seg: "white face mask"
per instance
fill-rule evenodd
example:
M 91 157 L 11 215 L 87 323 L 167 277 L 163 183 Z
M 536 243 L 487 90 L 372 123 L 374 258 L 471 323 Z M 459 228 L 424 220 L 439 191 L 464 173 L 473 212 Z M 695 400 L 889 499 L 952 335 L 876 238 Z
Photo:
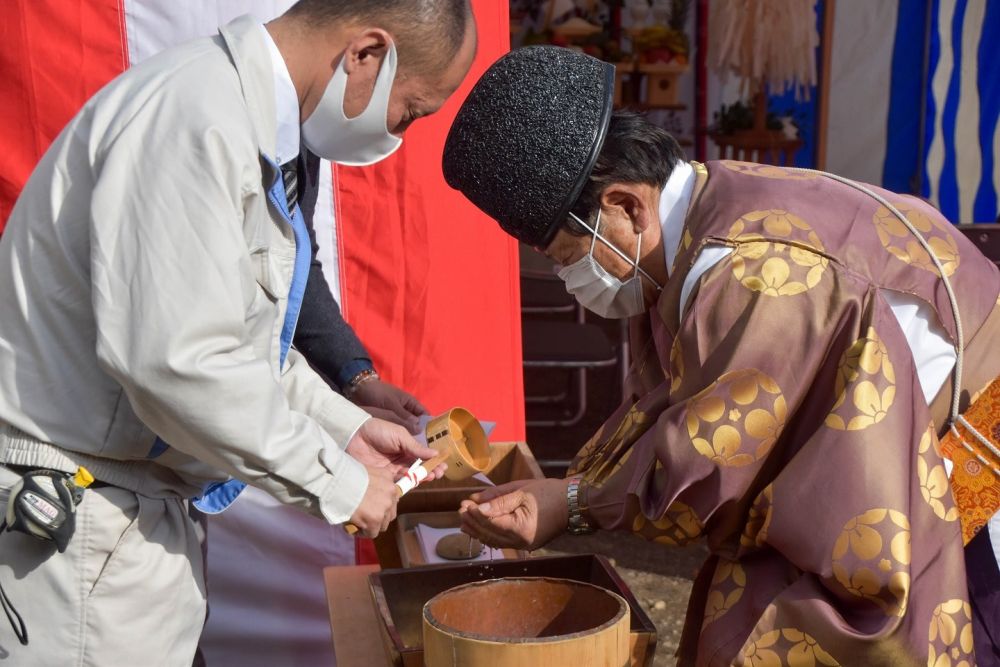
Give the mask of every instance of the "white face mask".
M 302 140 L 306 147 L 315 154 L 331 161 L 350 166 L 366 166 L 384 159 L 396 151 L 402 143 L 402 139 L 390 133 L 387 128 L 387 117 L 390 95 L 397 68 L 397 56 L 394 44 L 390 42 L 375 83 L 371 98 L 365 110 L 355 118 L 347 118 L 344 112 L 344 101 L 348 75 L 344 67 L 343 57 L 337 66 L 315 110 L 302 124 Z
M 594 234 L 589 253 L 576 262 L 560 270 L 557 275 L 565 282 L 567 291 L 573 295 L 581 305 L 600 316 L 609 319 L 619 319 L 635 316 L 646 310 L 643 294 L 640 273 L 652 282 L 658 289 L 662 287 L 638 266 L 641 249 L 642 235 L 638 236 L 638 244 L 635 261 L 630 259 L 609 241 L 599 235 L 598 231 L 601 214 L 600 210 L 593 230 L 578 217 L 570 213 L 574 219 Z M 635 270 L 632 277 L 624 282 L 607 272 L 593 257 L 594 247 L 598 239 L 626 261 L 633 265 Z

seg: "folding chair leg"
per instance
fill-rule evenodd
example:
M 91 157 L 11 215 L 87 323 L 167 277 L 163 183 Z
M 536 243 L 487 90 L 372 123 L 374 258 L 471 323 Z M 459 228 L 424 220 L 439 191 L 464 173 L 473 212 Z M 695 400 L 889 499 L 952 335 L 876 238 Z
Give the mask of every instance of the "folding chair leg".
M 526 396 L 524 401 L 528 404 L 547 404 L 562 403 L 569 397 L 569 390 L 557 394 L 537 396 Z
M 620 378 L 621 386 L 621 396 L 625 397 L 625 390 L 631 361 L 630 356 L 630 344 L 627 320 L 621 320 L 620 325 L 620 329 L 621 341 L 619 349 Z
M 575 412 L 567 418 L 561 419 L 539 420 L 529 420 L 526 422 L 527 426 L 538 427 L 556 427 L 573 426 L 579 423 L 586 416 L 587 402 L 587 369 L 582 368 L 577 370 L 578 378 L 577 383 L 577 406 Z

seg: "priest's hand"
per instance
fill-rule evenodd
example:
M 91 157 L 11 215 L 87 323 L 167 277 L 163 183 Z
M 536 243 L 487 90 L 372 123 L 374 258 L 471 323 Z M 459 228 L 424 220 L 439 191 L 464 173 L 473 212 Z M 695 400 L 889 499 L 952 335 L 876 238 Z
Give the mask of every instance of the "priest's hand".
M 410 433 L 417 433 L 419 429 L 418 421 L 419 417 L 427 412 L 423 405 L 413 396 L 400 388 L 375 378 L 360 382 L 350 393 L 350 400 L 367 411 L 374 416 L 403 426 Z
M 416 459 L 428 460 L 439 454 L 436 450 L 419 444 L 404 428 L 377 418 L 371 418 L 362 425 L 346 447 L 347 453 L 366 466 L 387 469 L 395 481 L 403 476 L 409 467 Z M 442 477 L 447 466 L 442 464 L 428 471 L 427 481 Z
M 461 503 L 462 531 L 493 547 L 500 548 L 537 549 L 566 531 L 568 520 L 567 488 L 569 479 L 546 479 L 514 482 L 489 489 L 473 496 Z
M 351 515 L 350 520 L 365 537 L 374 538 L 380 533 L 385 531 L 396 515 L 398 496 L 392 474 L 388 468 L 380 467 L 366 466 L 368 474 L 368 485 L 362 500 L 355 512 Z

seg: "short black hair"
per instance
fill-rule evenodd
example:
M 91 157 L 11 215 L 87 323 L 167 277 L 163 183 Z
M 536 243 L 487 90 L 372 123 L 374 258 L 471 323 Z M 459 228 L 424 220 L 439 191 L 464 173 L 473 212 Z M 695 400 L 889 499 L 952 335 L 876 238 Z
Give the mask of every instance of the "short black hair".
M 606 187 L 613 183 L 640 183 L 663 188 L 675 166 L 687 158 L 676 140 L 666 131 L 648 121 L 644 115 L 632 111 L 618 110 L 612 113 L 605 140 L 586 184 L 571 211 L 582 220 L 592 225 L 600 206 L 601 196 Z M 569 216 L 562 226 L 569 232 L 576 235 L 586 235 L 591 233 Z
M 323 27 L 336 22 L 362 21 L 390 32 L 396 42 L 400 61 L 420 67 L 429 65 L 438 66 L 454 57 L 462 45 L 468 24 L 473 19 L 469 0 L 299 0 L 287 11 L 288 15 L 307 20 L 312 26 Z

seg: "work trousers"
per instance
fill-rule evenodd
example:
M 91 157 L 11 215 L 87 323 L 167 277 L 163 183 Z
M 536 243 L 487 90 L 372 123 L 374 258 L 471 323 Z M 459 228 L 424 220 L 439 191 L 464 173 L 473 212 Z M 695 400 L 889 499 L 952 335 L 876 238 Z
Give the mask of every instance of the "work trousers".
M 18 532 L 4 531 L 0 536 L 0 583 L 26 624 L 30 643 L 22 647 L 5 617 L 0 614 L 0 665 L 40 667 L 191 666 L 205 616 L 205 590 L 202 552 L 194 526 L 188 516 L 184 499 L 151 499 L 117 487 L 107 486 L 86 490 L 76 512 L 76 530 L 64 554 L 57 551 L 54 543 Z M 21 475 L 0 465 L 0 512 L 5 510 L 10 489 Z

